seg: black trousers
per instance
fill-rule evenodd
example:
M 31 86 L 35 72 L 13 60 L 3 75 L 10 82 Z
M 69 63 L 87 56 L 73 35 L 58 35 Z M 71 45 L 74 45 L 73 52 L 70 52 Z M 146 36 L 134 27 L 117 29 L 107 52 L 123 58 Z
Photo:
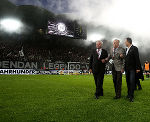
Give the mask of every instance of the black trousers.
M 103 83 L 104 77 L 104 73 L 94 73 L 93 75 L 94 77 L 96 88 L 95 96 L 103 96 Z
M 122 81 L 122 75 L 121 71 L 116 71 L 114 67 L 113 66 L 112 71 L 113 80 L 115 91 L 115 93 L 117 97 L 121 97 L 121 93 Z
M 135 82 L 136 75 L 135 77 L 135 75 L 136 73 L 134 69 L 132 70 L 130 70 L 126 71 L 126 79 L 128 91 L 128 97 L 133 98 L 134 98 Z

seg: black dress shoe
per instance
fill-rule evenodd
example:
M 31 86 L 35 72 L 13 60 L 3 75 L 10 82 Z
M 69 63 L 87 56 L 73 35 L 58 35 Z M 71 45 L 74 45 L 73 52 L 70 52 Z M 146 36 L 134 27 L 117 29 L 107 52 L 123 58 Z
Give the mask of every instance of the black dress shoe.
M 95 99 L 99 99 L 99 96 L 95 96 Z
M 142 87 L 139 87 L 138 90 L 142 90 Z
M 130 103 L 131 102 L 134 102 L 133 98 L 129 98 Z

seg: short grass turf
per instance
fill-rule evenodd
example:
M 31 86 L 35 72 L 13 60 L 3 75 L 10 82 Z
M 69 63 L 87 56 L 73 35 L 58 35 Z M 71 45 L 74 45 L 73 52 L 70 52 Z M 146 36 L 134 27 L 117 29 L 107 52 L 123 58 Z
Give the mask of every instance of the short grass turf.
M 110 75 L 105 76 L 104 83 L 104 97 L 102 97 L 98 100 L 94 99 L 95 86 L 94 81 L 92 75 L 0 75 L 0 122 L 150 122 L 150 80 L 146 80 L 143 82 L 141 82 L 143 90 L 135 92 L 135 99 L 133 103 L 131 103 L 126 99 L 127 91 L 125 79 L 123 75 L 122 98 L 118 100 L 113 100 L 114 95 L 115 97 L 113 84 L 112 80 L 112 76 Z

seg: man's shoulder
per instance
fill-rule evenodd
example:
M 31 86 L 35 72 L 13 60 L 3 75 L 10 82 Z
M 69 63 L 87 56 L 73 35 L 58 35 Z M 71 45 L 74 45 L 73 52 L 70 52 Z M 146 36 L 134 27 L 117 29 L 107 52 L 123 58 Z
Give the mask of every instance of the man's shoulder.
M 102 51 L 107 52 L 107 50 L 102 48 Z
M 136 49 L 138 49 L 138 47 L 133 45 L 132 47 Z
M 121 50 L 125 50 L 123 47 L 119 46 L 118 49 Z
M 108 55 L 108 54 L 107 50 L 103 49 L 102 48 L 102 52 L 104 55 Z
M 123 47 L 119 47 L 118 50 L 123 53 L 125 52 L 125 49 Z
M 138 47 L 137 47 L 133 45 L 132 46 L 131 48 L 134 50 L 138 50 Z

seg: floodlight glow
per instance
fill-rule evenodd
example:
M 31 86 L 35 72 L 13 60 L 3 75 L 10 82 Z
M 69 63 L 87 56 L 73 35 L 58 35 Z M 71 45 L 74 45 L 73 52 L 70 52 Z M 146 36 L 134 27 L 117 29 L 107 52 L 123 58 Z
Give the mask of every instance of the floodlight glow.
M 20 32 L 20 30 L 23 25 L 21 21 L 16 19 L 8 18 L 0 20 L 0 24 L 1 30 L 11 33 L 16 32 L 16 34 L 19 30 Z
M 66 27 L 64 23 L 59 23 L 58 22 L 57 27 L 60 32 L 64 32 L 66 29 Z
M 89 35 L 88 39 L 89 41 L 96 42 L 98 40 L 100 40 L 104 38 L 104 36 L 100 34 L 93 34 Z

